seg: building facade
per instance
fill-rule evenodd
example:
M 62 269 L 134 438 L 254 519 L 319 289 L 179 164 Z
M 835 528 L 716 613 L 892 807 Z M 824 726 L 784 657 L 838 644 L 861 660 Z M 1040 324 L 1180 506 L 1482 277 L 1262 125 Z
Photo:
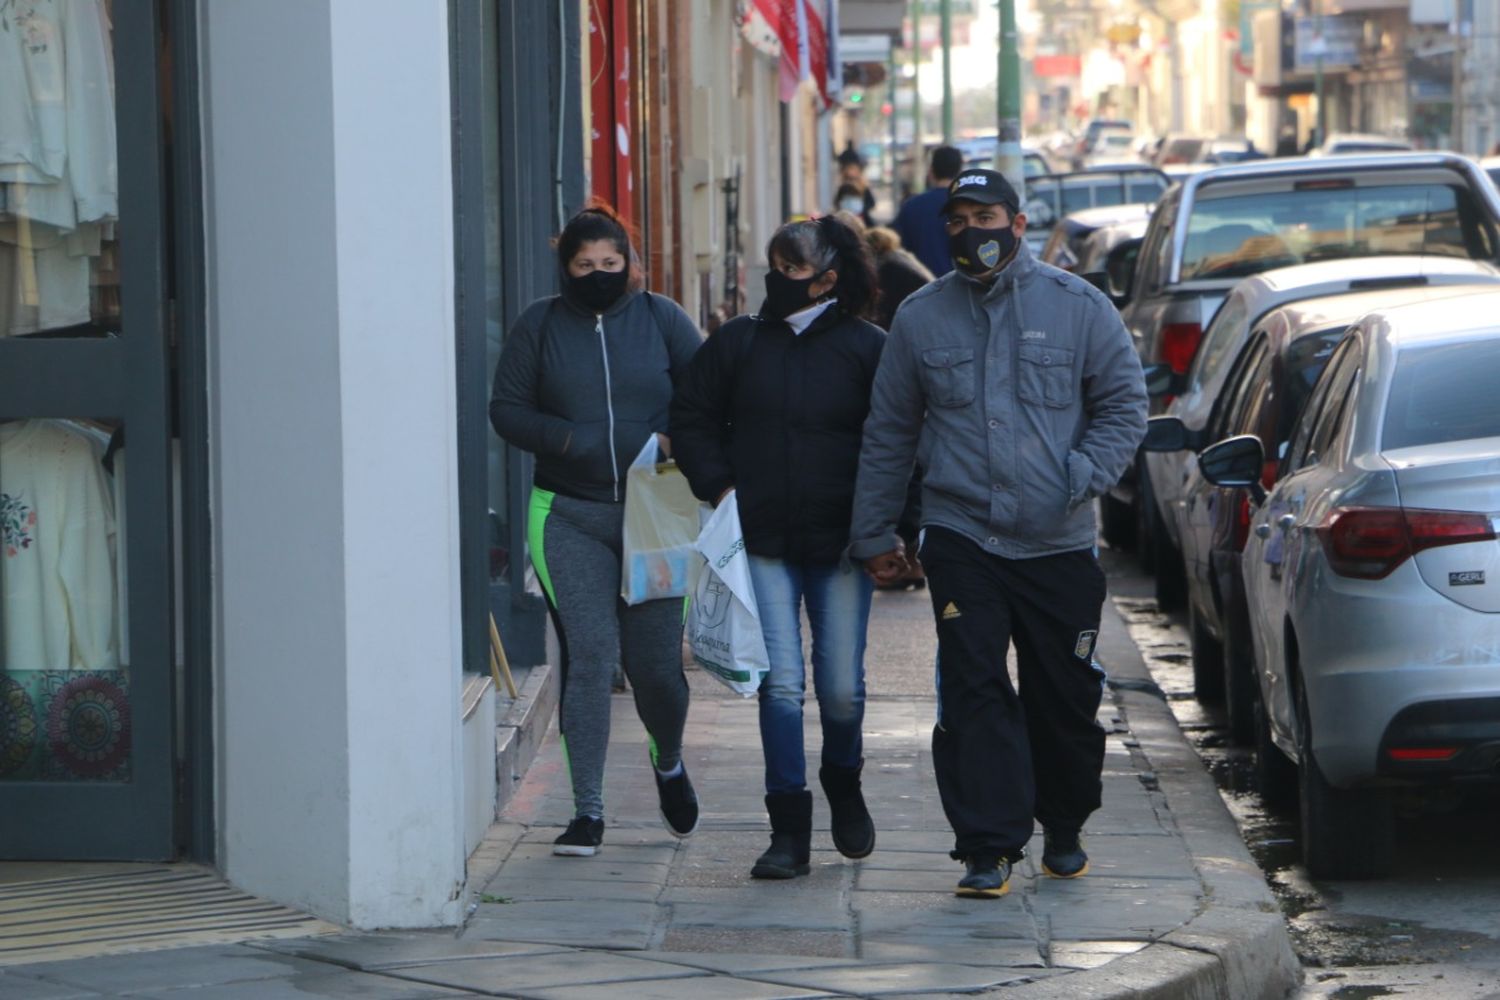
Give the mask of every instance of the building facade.
M 748 3 L 507 0 L 261 0 L 255 4 L 178 0 L 23 0 L 0 42 L 0 748 L 0 859 L 196 859 L 247 890 L 357 928 L 450 925 L 463 919 L 469 854 L 496 811 L 495 704 L 487 663 L 492 618 L 516 664 L 546 657 L 546 613 L 526 560 L 524 515 L 530 460 L 491 433 L 485 413 L 491 375 L 513 318 L 557 284 L 549 238 L 592 196 L 614 202 L 637 226 L 652 288 L 677 299 L 707 329 L 758 301 L 764 241 L 787 214 L 815 210 L 832 158 L 826 112 L 804 87 L 786 104 L 779 98 L 779 50 L 752 35 Z

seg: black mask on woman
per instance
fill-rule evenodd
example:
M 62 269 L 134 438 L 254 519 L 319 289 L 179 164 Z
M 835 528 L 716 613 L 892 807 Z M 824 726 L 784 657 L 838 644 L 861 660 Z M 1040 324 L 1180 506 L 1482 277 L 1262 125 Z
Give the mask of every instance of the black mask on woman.
M 801 279 L 794 279 L 776 270 L 770 270 L 765 277 L 766 297 L 758 314 L 765 319 L 782 320 L 788 316 L 812 305 L 811 287 L 823 274 L 817 274 Z
M 625 293 L 629 279 L 628 270 L 608 271 L 595 269 L 580 276 L 568 274 L 566 278 L 566 291 L 571 298 L 592 311 L 602 313 Z
M 986 274 L 1011 255 L 1016 245 L 1016 235 L 1010 226 L 990 229 L 968 226 L 949 237 L 950 254 L 957 268 L 972 275 Z

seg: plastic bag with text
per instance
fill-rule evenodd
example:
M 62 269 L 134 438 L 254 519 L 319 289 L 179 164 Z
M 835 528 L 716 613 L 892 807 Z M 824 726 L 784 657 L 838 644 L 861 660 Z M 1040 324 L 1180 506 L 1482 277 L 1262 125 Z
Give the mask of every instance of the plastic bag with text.
M 703 668 L 744 698 L 755 695 L 770 666 L 762 632 L 738 513 L 736 493 L 730 493 L 710 515 L 696 544 L 703 558 L 695 567 L 693 591 L 688 607 L 687 628 L 693 659 Z
M 694 549 L 700 522 L 700 503 L 693 495 L 684 475 L 673 462 L 657 463 L 658 445 L 653 434 L 627 471 L 622 548 L 621 598 L 630 606 L 657 599 L 686 597 L 690 566 L 697 557 Z

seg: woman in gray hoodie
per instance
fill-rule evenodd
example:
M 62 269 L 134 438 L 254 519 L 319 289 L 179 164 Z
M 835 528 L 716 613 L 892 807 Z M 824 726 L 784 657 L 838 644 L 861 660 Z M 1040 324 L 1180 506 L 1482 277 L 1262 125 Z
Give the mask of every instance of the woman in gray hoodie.
M 646 291 L 628 231 L 611 208 L 596 204 L 571 219 L 555 243 L 563 292 L 532 303 L 518 318 L 508 334 L 494 377 L 489 416 L 499 436 L 536 457 L 528 524 L 528 548 L 557 628 L 562 651 L 560 725 L 574 790 L 575 818 L 555 841 L 554 854 L 589 857 L 599 849 L 604 831 L 602 781 L 609 732 L 611 679 L 622 663 L 630 679 L 638 713 L 647 730 L 664 826 L 676 837 L 687 837 L 697 828 L 698 803 L 680 756 L 689 695 L 681 660 L 682 600 L 658 600 L 628 607 L 619 599 L 625 470 L 653 435 L 668 454 L 668 411 L 675 387 L 702 341 L 702 334 L 676 303 Z

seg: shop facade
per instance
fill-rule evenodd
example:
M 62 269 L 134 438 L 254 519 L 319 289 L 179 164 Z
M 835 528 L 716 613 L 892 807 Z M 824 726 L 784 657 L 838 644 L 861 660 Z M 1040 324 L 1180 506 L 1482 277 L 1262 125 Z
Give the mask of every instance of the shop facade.
M 546 615 L 527 584 L 521 515 L 529 469 L 485 427 L 487 386 L 505 326 L 530 300 L 556 287 L 545 240 L 583 200 L 577 11 L 548 3 L 264 0 L 255 4 L 16 0 L 0 33 L 0 690 L 0 859 L 189 859 L 212 863 L 239 887 L 352 926 L 434 926 L 461 920 L 468 853 L 494 813 L 494 704 L 487 662 L 491 615 L 515 663 L 541 662 Z

